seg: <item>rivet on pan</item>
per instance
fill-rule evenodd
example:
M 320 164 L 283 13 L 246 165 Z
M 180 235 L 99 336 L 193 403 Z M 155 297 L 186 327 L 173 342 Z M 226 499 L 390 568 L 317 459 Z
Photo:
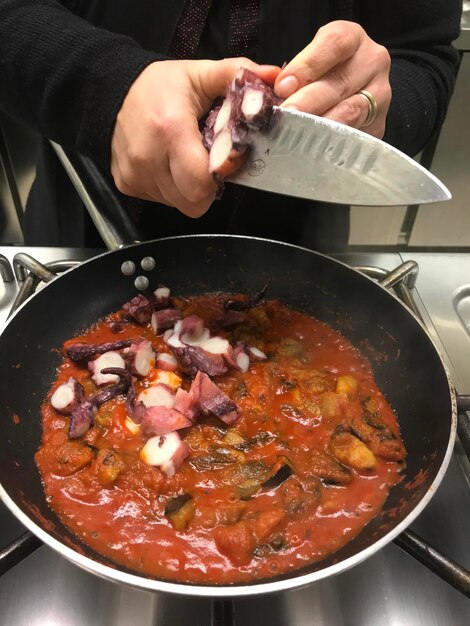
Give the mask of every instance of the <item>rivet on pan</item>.
M 122 263 L 121 268 L 121 272 L 126 276 L 130 276 L 135 273 L 136 268 L 135 263 L 132 261 L 126 261 Z
M 141 266 L 144 271 L 150 271 L 154 269 L 156 264 L 155 259 L 152 257 L 148 256 L 143 258 L 141 262 Z
M 149 281 L 147 277 L 143 276 L 139 276 L 135 278 L 134 284 L 136 288 L 137 289 L 141 291 L 146 290 L 149 286 Z

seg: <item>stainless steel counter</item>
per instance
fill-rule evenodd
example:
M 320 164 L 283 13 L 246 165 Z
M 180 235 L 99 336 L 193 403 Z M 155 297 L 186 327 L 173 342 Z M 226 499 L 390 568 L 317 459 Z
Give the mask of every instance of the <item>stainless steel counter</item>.
M 347 572 L 304 589 L 247 600 L 238 600 L 234 603 L 235 625 L 252 626 L 265 622 L 272 626 L 305 626 L 314 624 L 334 626 L 463 626 L 469 623 L 470 601 L 391 543 L 376 555 Z M 71 564 L 48 548 L 42 547 L 0 579 L 0 626 L 126 626 L 133 624 L 141 626 L 207 626 L 211 623 L 210 602 L 145 592 L 99 579 Z M 457 294 L 470 288 L 470 255 L 403 255 L 417 258 L 420 268 L 415 295 L 429 327 L 454 374 L 459 391 L 470 393 L 470 337 L 466 328 L 467 300 L 459 307 Z M 449 556 L 470 569 L 469 519 L 470 513 L 469 465 L 457 446 L 444 481 L 434 497 L 413 526 L 415 531 Z M 341 256 L 341 260 L 352 264 L 373 265 L 391 269 L 402 261 L 399 254 L 353 254 Z M 86 258 L 91 251 L 51 249 L 28 249 L 41 260 Z M 20 526 L 2 506 L 0 510 L 0 546 L 17 533 Z M 6 301 L 16 292 L 17 285 L 0 283 L 0 301 L 2 316 Z M 15 249 L 0 248 L 0 253 L 12 259 Z

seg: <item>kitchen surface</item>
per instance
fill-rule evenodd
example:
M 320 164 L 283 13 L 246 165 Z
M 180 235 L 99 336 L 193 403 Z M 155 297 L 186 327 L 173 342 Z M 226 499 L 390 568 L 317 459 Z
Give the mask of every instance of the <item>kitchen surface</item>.
M 470 623 L 470 602 L 467 596 L 432 571 L 392 542 L 355 568 L 310 586 L 282 593 L 215 603 L 210 599 L 148 592 L 102 579 L 74 565 L 46 545 L 39 548 L 0 576 L 0 626 L 234 626 L 257 626 L 264 622 L 272 626 L 465 626 Z M 409 260 L 417 262 L 417 276 L 405 283 L 410 305 L 423 322 L 446 365 L 458 395 L 470 395 L 470 185 L 468 175 L 470 156 L 470 125 L 467 112 L 470 95 L 470 2 L 465 1 L 461 35 L 456 44 L 463 56 L 456 87 L 446 121 L 432 153 L 417 157 L 431 160 L 430 170 L 448 186 L 454 196 L 449 202 L 419 207 L 353 207 L 349 249 L 335 258 L 378 278 Z M 7 323 L 12 305 L 28 297 L 24 287 L 29 271 L 23 267 L 21 253 L 26 253 L 53 271 L 63 271 L 98 254 L 103 250 L 24 247 L 20 225 L 27 195 L 34 176 L 36 138 L 28 129 L 0 115 L 0 329 Z M 450 463 L 440 487 L 410 528 L 423 540 L 462 567 L 470 571 L 470 461 L 458 436 Z M 0 553 L 26 530 L 0 501 Z

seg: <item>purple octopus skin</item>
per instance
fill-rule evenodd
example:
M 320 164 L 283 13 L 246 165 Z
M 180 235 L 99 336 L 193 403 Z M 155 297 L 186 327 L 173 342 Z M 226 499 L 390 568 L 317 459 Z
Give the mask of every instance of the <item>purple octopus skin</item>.
M 231 310 L 241 312 L 246 311 L 259 305 L 264 302 L 268 287 L 271 279 L 269 279 L 260 291 L 245 300 L 227 300 L 224 304 L 224 308 L 227 310 Z
M 137 400 L 135 389 L 132 382 L 130 383 L 127 393 L 125 407 L 126 405 L 126 411 L 128 415 L 134 423 L 139 424 L 141 423 L 146 411 L 146 408 L 143 402 Z
M 105 374 L 113 374 L 120 377 L 120 381 L 114 385 L 111 385 L 101 390 L 77 406 L 71 414 L 70 418 L 68 436 L 72 439 L 77 438 L 86 433 L 93 424 L 97 409 L 104 403 L 113 398 L 121 394 L 126 392 L 132 382 L 132 376 L 127 370 L 120 368 L 105 368 L 101 371 Z
M 170 295 L 170 291 L 166 286 L 160 285 L 153 293 L 151 298 L 153 306 L 155 311 L 158 311 L 162 309 L 172 308 L 171 298 Z
M 223 315 L 214 321 L 214 326 L 221 329 L 228 330 L 232 329 L 246 321 L 247 316 L 245 311 L 240 311 L 230 308 L 225 311 Z
M 214 354 L 207 351 L 200 347 L 195 346 L 186 345 L 180 348 L 171 347 L 180 367 L 181 370 L 192 378 L 196 376 L 199 370 L 211 376 L 217 376 L 227 372 L 227 368 L 222 354 Z
M 156 335 L 160 334 L 169 329 L 174 327 L 175 323 L 181 319 L 181 313 L 179 309 L 173 308 L 165 308 L 163 309 L 157 310 L 152 314 L 151 319 L 151 325 L 153 330 Z
M 117 396 L 126 393 L 132 382 L 132 376 L 129 371 L 123 368 L 113 367 L 102 368 L 101 373 L 106 374 L 112 374 L 120 377 L 120 381 L 117 383 L 106 387 L 99 391 L 87 400 L 97 407 L 99 407 L 104 403 Z
M 70 345 L 65 349 L 65 355 L 74 361 L 78 362 L 87 360 L 88 361 L 98 354 L 103 354 L 110 351 L 117 351 L 129 347 L 133 340 L 119 340 L 114 342 L 108 342 L 100 344 L 92 344 L 78 343 Z
M 205 126 L 202 132 L 203 144 L 210 152 L 210 171 L 219 182 L 237 171 L 244 161 L 249 151 L 250 143 L 250 136 L 249 131 L 264 132 L 273 124 L 273 106 L 281 102 L 274 92 L 272 87 L 263 81 L 248 69 L 241 68 L 230 85 L 225 98 L 221 106 L 216 106 L 207 116 Z
M 238 405 L 232 400 L 204 373 L 198 372 L 193 384 L 197 391 L 194 392 L 198 399 L 199 405 L 201 409 L 206 415 L 210 414 L 216 416 L 228 425 L 234 424 L 240 417 Z
M 154 309 L 152 304 L 149 299 L 142 294 L 139 294 L 123 305 L 124 311 L 139 324 L 143 325 L 150 322 L 151 317 Z
M 132 343 L 130 347 L 124 350 L 123 355 L 127 366 L 131 373 L 139 377 L 145 377 L 155 363 L 156 359 L 156 354 L 150 341 L 145 339 L 143 340 Z
M 71 439 L 79 438 L 87 432 L 94 422 L 95 415 L 97 411 L 97 407 L 89 401 L 85 401 L 77 406 L 71 414 L 69 424 L 68 437 Z

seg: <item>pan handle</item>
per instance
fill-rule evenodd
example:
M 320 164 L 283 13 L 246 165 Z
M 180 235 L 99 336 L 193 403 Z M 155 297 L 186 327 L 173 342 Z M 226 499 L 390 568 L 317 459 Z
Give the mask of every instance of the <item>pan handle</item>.
M 115 250 L 141 241 L 142 237 L 134 223 L 125 209 L 117 193 L 107 181 L 97 166 L 89 157 L 76 153 L 66 152 L 61 146 L 50 140 L 51 145 L 85 206 L 91 218 L 106 246 L 110 250 Z
M 39 539 L 29 531 L 25 531 L 23 534 L 0 551 L 0 576 L 7 572 L 37 549 L 43 545 Z
M 401 533 L 394 541 L 400 548 L 419 561 L 449 584 L 466 596 L 470 598 L 470 572 L 432 547 L 412 531 L 406 530 Z

